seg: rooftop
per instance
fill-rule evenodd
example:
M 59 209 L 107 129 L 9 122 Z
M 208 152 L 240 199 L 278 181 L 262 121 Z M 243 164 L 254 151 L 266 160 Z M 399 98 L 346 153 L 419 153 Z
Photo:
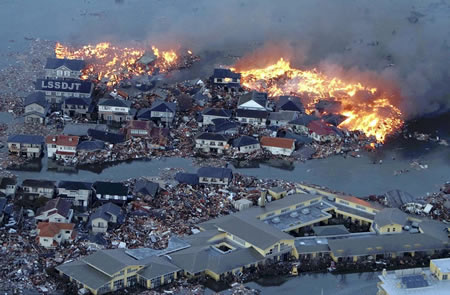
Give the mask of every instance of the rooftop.
M 53 237 L 58 234 L 59 234 L 61 230 L 73 230 L 75 226 L 73 223 L 64 223 L 44 222 L 39 222 L 37 226 L 37 228 L 39 231 L 38 237 Z
M 199 177 L 203 177 L 222 178 L 226 178 L 231 179 L 232 177 L 232 170 L 228 168 L 210 167 L 203 167 L 198 169 L 198 173 L 197 173 Z
M 9 143 L 13 143 L 32 144 L 43 144 L 44 142 L 44 138 L 43 136 L 35 135 L 17 134 L 18 135 L 13 135 L 9 136 L 7 142 Z
M 81 71 L 86 65 L 86 64 L 84 60 L 69 59 L 47 58 L 47 63 L 46 61 L 45 69 L 55 69 L 59 68 L 63 66 L 73 71 Z
M 295 140 L 287 138 L 271 137 L 263 136 L 260 141 L 261 145 L 264 146 L 268 146 L 282 148 L 289 149 L 293 148 L 295 144 Z
M 45 140 L 46 144 L 52 144 L 64 146 L 70 146 L 75 147 L 78 145 L 79 141 L 79 137 L 77 136 L 58 135 L 56 136 L 48 135 Z
M 430 261 L 443 273 L 450 273 L 450 258 L 444 258 L 442 259 L 434 259 Z

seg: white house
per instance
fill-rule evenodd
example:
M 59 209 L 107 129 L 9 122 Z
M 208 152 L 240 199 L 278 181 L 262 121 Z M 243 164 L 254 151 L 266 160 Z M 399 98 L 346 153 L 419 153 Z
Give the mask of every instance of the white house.
M 200 134 L 200 135 L 196 137 L 195 142 L 196 143 L 195 148 L 204 151 L 202 152 L 210 153 L 210 152 L 214 153 L 221 154 L 227 149 L 228 149 L 228 143 L 227 145 L 228 140 L 224 135 L 213 133 L 212 133 L 205 132 Z
M 292 111 L 283 111 L 281 112 L 271 112 L 268 117 L 271 126 L 283 127 L 288 125 L 289 122 L 295 120 L 298 116 L 298 112 Z
M 160 100 L 156 100 L 151 106 L 149 110 L 150 112 L 151 119 L 156 120 L 158 120 L 167 124 L 171 124 L 173 121 L 175 117 L 176 111 L 176 104 L 172 102 L 168 102 Z
M 295 148 L 295 140 L 293 139 L 288 138 L 270 137 L 263 136 L 260 141 L 261 147 L 267 150 L 273 154 L 274 155 L 280 155 L 289 156 L 294 152 Z
M 239 98 L 237 109 L 255 110 L 266 111 L 268 107 L 268 102 L 267 93 L 253 91 L 243 95 Z
M 121 211 L 120 207 L 110 202 L 108 202 L 97 208 L 94 213 L 92 213 L 89 220 L 89 224 L 93 233 L 105 232 L 108 230 L 108 226 L 118 223 L 122 217 Z
M 24 113 L 25 123 L 37 123 L 44 124 L 46 117 L 49 112 L 49 105 L 45 97 L 45 94 L 41 92 L 35 92 L 25 97 L 24 108 L 25 106 Z
M 136 110 L 131 108 L 132 102 L 128 100 L 116 99 L 111 99 L 108 98 L 104 99 L 100 99 L 98 106 L 98 112 L 100 121 L 115 122 L 122 123 L 134 119 L 136 112 Z
M 336 133 L 332 128 L 322 121 L 318 120 L 314 120 L 309 123 L 307 127 L 308 127 L 309 131 L 309 136 L 315 140 L 315 141 L 322 142 L 330 141 L 334 141 L 339 138 L 338 137 Z
M 199 178 L 199 183 L 204 184 L 209 184 L 228 185 L 232 179 L 233 173 L 232 175 L 232 170 L 228 168 L 208 167 L 201 167 L 203 168 L 199 168 L 197 173 Z
M 43 222 L 39 222 L 37 228 L 38 233 L 37 238 L 38 243 L 43 247 L 48 248 L 54 248 L 63 243 L 68 242 L 72 242 L 76 236 L 76 232 L 74 230 L 75 225 L 72 223 L 63 223 Z
M 238 109 L 236 112 L 236 118 L 240 123 L 245 124 L 249 124 L 254 126 L 265 127 L 267 121 L 268 113 L 267 111 L 257 110 Z
M 92 193 L 92 183 L 85 182 L 69 181 L 60 181 L 58 185 L 57 192 L 58 196 L 71 202 L 75 206 L 87 208 L 89 204 Z
M 204 110 L 202 114 L 203 118 L 203 125 L 212 125 L 214 124 L 213 120 L 216 119 L 227 119 L 231 118 L 231 110 L 222 109 L 216 108 L 208 108 Z
M 44 180 L 30 179 L 26 179 L 22 181 L 22 186 L 21 188 L 25 196 L 26 196 L 30 198 L 36 198 L 42 196 L 46 197 L 47 198 L 53 198 L 55 191 L 55 182 L 53 181 Z
M 73 157 L 76 155 L 76 151 L 79 140 L 79 136 L 71 136 L 63 135 L 51 136 L 51 135 L 46 137 L 47 151 L 48 158 L 65 159 Z
M 260 144 L 258 140 L 256 138 L 248 136 L 242 136 L 232 141 L 232 147 L 238 150 L 239 153 L 251 153 L 260 150 Z
M 68 59 L 48 58 L 45 67 L 45 79 L 79 79 L 82 75 L 82 71 L 86 66 L 85 60 Z
M 54 198 L 56 199 L 49 200 L 46 205 L 42 207 L 37 210 L 35 219 L 38 221 L 60 223 L 69 223 L 72 219 L 73 215 L 73 211 L 71 208 L 71 202 L 65 200 L 60 198 Z
M 1 177 L 0 180 L 0 192 L 1 192 L 8 196 L 9 195 L 14 195 L 16 192 L 17 186 L 17 182 L 15 178 L 5 177 Z

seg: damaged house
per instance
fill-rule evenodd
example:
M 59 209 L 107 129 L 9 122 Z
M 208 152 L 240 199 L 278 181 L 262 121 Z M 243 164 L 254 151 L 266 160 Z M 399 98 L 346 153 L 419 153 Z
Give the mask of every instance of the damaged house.
M 0 180 L 0 192 L 7 196 L 12 195 L 13 195 L 16 193 L 17 185 L 17 181 L 15 178 L 9 177 L 1 177 Z
M 58 196 L 62 198 L 71 202 L 75 206 L 80 207 L 87 208 L 90 202 L 92 193 L 92 183 L 87 182 L 71 181 L 60 181 L 58 185 L 57 192 Z
M 163 101 L 162 100 L 158 100 L 154 102 L 153 103 L 149 109 L 150 113 L 150 117 L 153 121 L 158 122 L 156 123 L 161 122 L 167 125 L 171 125 L 175 117 L 176 111 L 176 107 L 177 107 L 175 103 Z
M 89 116 L 90 113 L 92 113 L 93 109 L 91 106 L 92 100 L 91 98 L 75 97 L 71 97 L 64 99 L 62 106 L 62 110 L 64 114 L 69 116 L 72 117 L 81 117 L 85 118 Z
M 123 133 L 126 134 L 126 138 L 128 139 L 136 137 L 142 137 L 149 138 L 152 128 L 155 125 L 150 121 L 130 120 L 123 129 Z
M 30 179 L 26 179 L 24 180 L 23 180 L 21 188 L 24 196 L 33 199 L 37 198 L 41 196 L 51 199 L 54 196 L 55 192 L 55 186 L 56 186 L 54 181 L 44 180 Z
M 17 135 L 13 135 L 9 136 L 7 141 L 8 145 L 8 150 L 10 154 L 14 154 L 20 157 L 31 158 L 38 158 L 43 154 L 44 137 L 37 135 L 31 135 L 19 134 Z
M 287 111 L 296 112 L 300 114 L 305 112 L 305 110 L 300 98 L 295 96 L 280 96 L 276 104 L 276 111 L 278 112 L 282 112 Z
M 232 141 L 232 147 L 238 150 L 239 153 L 251 153 L 260 150 L 260 144 L 258 140 L 256 138 L 248 136 L 242 136 L 238 138 L 237 138 Z
M 72 219 L 74 211 L 71 208 L 71 202 L 58 197 L 59 198 L 52 199 L 47 202 L 46 205 L 38 209 L 36 213 L 35 219 L 38 221 L 48 222 L 55 223 L 70 223 Z
M 109 124 L 121 124 L 128 121 L 133 120 L 137 110 L 131 108 L 132 102 L 127 100 L 103 98 L 104 99 L 100 99 L 98 106 L 98 112 L 99 120 L 103 122 L 107 122 Z
M 61 244 L 68 243 L 66 242 L 71 242 L 75 239 L 76 235 L 74 228 L 76 224 L 70 223 L 63 223 L 43 222 L 39 222 L 37 226 L 37 240 L 40 246 L 47 248 L 54 248 Z
M 231 181 L 233 176 L 232 171 L 232 170 L 228 168 L 208 167 L 201 167 L 203 168 L 199 168 L 197 173 L 199 178 L 199 183 L 202 184 L 228 185 Z
M 46 116 L 49 114 L 50 106 L 45 97 L 45 94 L 41 92 L 34 92 L 26 97 L 24 103 L 24 114 L 25 122 L 33 124 L 33 123 L 44 124 L 46 121 Z
M 269 113 L 268 120 L 268 122 L 270 126 L 283 127 L 287 126 L 290 122 L 298 118 L 298 112 L 294 111 L 284 111 L 280 112 L 273 112 Z
M 268 100 L 267 93 L 254 91 L 252 91 L 248 93 L 240 96 L 237 107 L 239 109 L 248 110 L 267 111 L 268 107 Z
M 313 120 L 315 121 L 311 121 L 308 125 L 309 133 L 310 137 L 319 142 L 333 141 L 337 139 L 337 135 L 335 131 L 332 128 L 322 121 L 318 120 Z
M 230 119 L 232 114 L 231 115 L 231 110 L 222 109 L 214 108 L 208 108 L 203 111 L 202 115 L 203 119 L 203 125 L 210 125 L 214 124 L 213 121 L 215 119 Z
M 214 69 L 213 75 L 211 77 L 211 82 L 218 86 L 224 86 L 230 88 L 239 88 L 240 84 L 241 74 L 232 72 L 230 69 Z
M 107 202 L 109 201 L 121 204 L 127 202 L 130 198 L 128 191 L 128 187 L 122 183 L 116 182 L 108 182 L 98 181 L 94 183 L 93 187 L 95 194 L 97 200 L 101 202 Z
M 236 112 L 236 119 L 242 124 L 247 124 L 259 127 L 265 127 L 267 122 L 267 120 L 269 113 L 266 111 L 258 110 L 238 109 Z
M 89 226 L 93 233 L 103 233 L 107 231 L 109 227 L 113 226 L 122 222 L 124 218 L 123 214 L 121 212 L 121 208 L 118 206 L 110 202 L 109 202 L 102 205 L 95 210 L 91 215 L 89 219 Z
M 51 136 L 51 135 L 46 137 L 47 150 L 47 154 L 48 158 L 64 159 L 68 159 L 74 157 L 77 151 L 77 146 L 79 142 L 79 136 L 69 136 L 63 135 Z
M 274 155 L 280 155 L 289 156 L 294 152 L 295 148 L 295 141 L 296 140 L 287 138 L 271 137 L 263 136 L 260 141 L 261 147 L 266 150 L 267 150 Z
M 195 142 L 195 148 L 207 153 L 215 153 L 220 154 L 224 153 L 225 150 L 228 149 L 228 139 L 223 135 L 212 133 L 204 132 L 202 133 L 196 137 Z

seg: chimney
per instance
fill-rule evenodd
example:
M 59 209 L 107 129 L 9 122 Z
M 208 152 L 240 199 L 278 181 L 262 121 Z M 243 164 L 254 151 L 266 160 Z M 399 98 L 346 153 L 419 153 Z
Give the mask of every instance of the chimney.
M 258 204 L 259 206 L 264 208 L 266 204 L 266 202 L 267 190 L 265 189 L 261 189 L 261 195 L 258 201 Z

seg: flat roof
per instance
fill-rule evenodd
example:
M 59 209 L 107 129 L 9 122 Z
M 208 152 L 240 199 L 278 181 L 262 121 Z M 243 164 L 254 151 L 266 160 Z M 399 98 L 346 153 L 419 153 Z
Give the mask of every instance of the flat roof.
M 431 260 L 441 272 L 445 273 L 449 273 L 450 271 L 450 258 L 445 258 L 441 259 L 435 259 Z

